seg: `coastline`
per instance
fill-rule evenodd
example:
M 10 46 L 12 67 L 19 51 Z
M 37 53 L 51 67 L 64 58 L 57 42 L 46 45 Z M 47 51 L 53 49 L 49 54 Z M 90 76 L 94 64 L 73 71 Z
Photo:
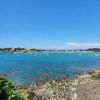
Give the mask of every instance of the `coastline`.
M 84 53 L 82 54 L 86 53 L 93 54 L 97 53 L 100 54 L 100 52 L 87 51 L 35 51 L 33 52 L 0 52 L 1 53 L 5 53 L 18 54 L 37 54 L 42 53 L 40 54 L 46 53 L 44 54 L 49 53 Z
M 16 86 L 17 90 L 23 94 L 27 99 L 28 100 L 100 100 L 100 95 L 99 97 L 100 91 L 100 69 L 95 69 L 97 70 L 93 70 L 83 74 L 83 75 L 81 74 L 76 77 L 70 78 L 71 77 L 61 78 L 59 80 L 55 79 L 45 80 L 46 79 L 39 81 L 38 81 L 26 86 Z M 42 52 L 33 52 L 33 53 L 29 52 L 24 52 L 24 53 L 28 54 L 27 53 L 35 55 L 34 53 L 39 53 L 41 56 L 41 53 L 46 53 L 44 54 L 51 53 L 66 53 L 64 54 L 72 53 L 76 53 L 76 55 L 80 55 L 86 53 L 86 55 L 93 55 L 91 54 L 98 56 L 100 56 L 99 52 L 82 51 L 48 51 L 50 52 L 44 51 L 40 51 Z M 18 53 L 18 55 L 21 55 L 19 54 L 23 52 L 11 52 L 12 53 L 16 53 L 14 54 Z M 100 61 L 100 58 L 97 60 Z M 83 59 L 82 62 L 83 64 Z M 92 68 L 91 65 L 90 67 Z M 37 54 L 36 55 L 39 55 Z M 26 80 L 27 82 L 27 79 Z M 32 79 L 31 80 L 32 82 Z
M 28 48 L 23 48 L 17 47 L 19 48 L 0 48 L 0 53 L 57 53 L 55 52 L 62 53 L 72 53 L 76 52 L 81 53 L 100 53 L 100 48 L 95 48 L 81 49 L 70 50 L 66 49 L 42 49 Z
M 100 92 L 100 69 L 98 69 L 90 71 L 86 74 L 80 75 L 73 79 L 67 78 L 59 80 L 51 80 L 39 82 L 29 85 L 31 86 L 25 87 L 17 87 L 18 91 L 19 91 L 26 96 L 27 100 L 100 100 L 100 94 L 99 96 Z

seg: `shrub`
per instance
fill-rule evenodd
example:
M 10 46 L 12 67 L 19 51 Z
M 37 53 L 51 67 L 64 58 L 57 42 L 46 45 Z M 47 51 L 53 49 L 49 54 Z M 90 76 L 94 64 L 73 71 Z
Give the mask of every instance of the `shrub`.
M 14 84 L 10 81 L 6 78 L 8 77 L 3 76 L 0 76 L 0 100 L 25 100 L 23 96 L 16 90 Z

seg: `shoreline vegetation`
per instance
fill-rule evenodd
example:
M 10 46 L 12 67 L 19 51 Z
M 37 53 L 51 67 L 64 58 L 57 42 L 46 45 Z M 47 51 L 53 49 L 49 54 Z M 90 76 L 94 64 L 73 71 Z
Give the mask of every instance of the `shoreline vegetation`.
M 23 96 L 19 91 L 18 92 L 14 84 L 12 84 L 14 83 L 9 80 L 8 81 L 7 77 L 4 75 L 1 76 L 0 74 L 0 100 L 25 100 L 24 94 Z
M 40 82 L 32 83 L 31 85 L 27 86 L 13 86 L 15 85 L 4 76 L 0 76 L 0 92 L 1 90 L 0 95 L 1 96 L 9 98 L 11 98 L 6 100 L 100 100 L 100 69 L 95 69 L 97 70 L 92 70 L 85 74 L 81 75 L 78 76 L 72 79 L 70 78 L 63 78 L 59 80 L 49 79 L 51 80 L 44 80 Z M 0 100 L 4 100 L 5 99 L 0 99 Z M 13 98 L 15 99 L 10 99 Z M 3 92 L 3 95 L 2 94 Z M 19 99 L 16 99 L 17 98 Z
M 7 53 L 35 53 L 46 52 L 50 53 L 48 52 L 84 52 L 82 53 L 87 52 L 91 53 L 96 52 L 100 53 L 100 48 L 94 48 L 84 49 L 70 50 L 62 50 L 50 49 L 46 50 L 48 49 L 44 50 L 46 49 L 33 49 L 35 48 L 31 49 L 21 48 L 17 47 L 19 48 L 0 48 L 0 52 Z
M 95 70 L 90 71 L 86 74 L 80 75 L 73 79 L 67 78 L 59 80 L 53 80 L 43 81 L 35 83 L 32 84 L 26 87 L 22 86 L 17 86 L 17 90 L 23 94 L 26 98 L 28 100 L 100 100 L 100 69 Z

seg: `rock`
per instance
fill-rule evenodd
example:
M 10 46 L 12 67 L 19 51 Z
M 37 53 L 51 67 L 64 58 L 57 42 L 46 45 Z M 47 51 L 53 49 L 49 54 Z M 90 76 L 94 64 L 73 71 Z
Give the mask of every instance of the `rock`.
M 92 75 L 96 73 L 95 70 L 92 70 L 87 73 L 90 75 Z
M 38 96 L 37 95 L 36 100 L 43 100 L 42 97 L 43 96 Z
M 95 71 L 89 72 L 89 74 L 80 75 L 77 77 L 73 79 L 69 79 L 53 80 L 47 81 L 45 82 L 35 83 L 30 86 L 26 89 L 22 90 L 25 91 L 25 90 L 29 91 L 25 93 L 29 94 L 26 96 L 28 96 L 28 100 L 90 100 L 89 98 L 91 98 L 91 100 L 96 100 L 100 100 L 100 99 L 96 99 L 96 98 L 100 98 L 100 79 L 99 81 L 100 77 L 100 70 L 98 71 L 99 70 Z M 98 80 L 95 80 L 96 79 Z
M 35 93 L 31 91 L 32 92 L 27 93 L 29 94 L 28 99 L 31 100 L 35 100 L 33 99 L 37 96 L 36 95 Z
M 97 73 L 92 75 L 92 78 L 99 79 L 100 79 L 100 72 Z

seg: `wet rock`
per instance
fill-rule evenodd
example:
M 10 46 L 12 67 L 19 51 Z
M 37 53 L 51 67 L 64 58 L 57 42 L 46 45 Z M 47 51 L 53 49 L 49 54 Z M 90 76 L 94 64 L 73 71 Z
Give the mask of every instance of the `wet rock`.
M 96 73 L 95 70 L 92 70 L 87 73 L 90 75 L 92 75 Z

